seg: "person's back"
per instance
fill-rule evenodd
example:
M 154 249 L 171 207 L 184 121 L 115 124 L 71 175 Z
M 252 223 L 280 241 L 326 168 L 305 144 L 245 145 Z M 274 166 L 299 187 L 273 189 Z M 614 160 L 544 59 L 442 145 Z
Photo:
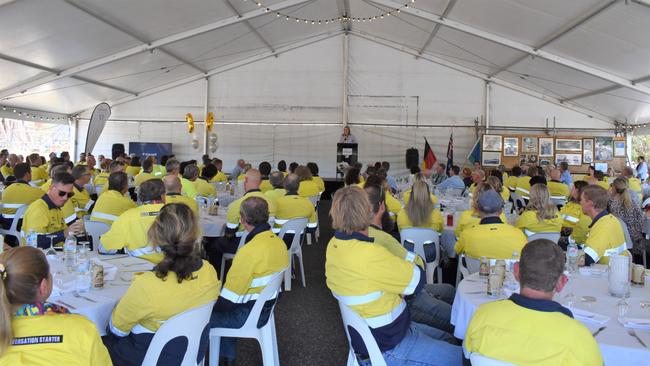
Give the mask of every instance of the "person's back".
M 629 255 L 624 232 L 619 219 L 607 211 L 608 199 L 607 191 L 596 185 L 589 185 L 583 189 L 581 196 L 581 205 L 583 212 L 592 218 L 592 223 L 588 232 L 584 247 L 585 256 L 585 264 L 589 265 L 593 263 L 609 264 L 609 256 L 616 255 Z
M 125 196 L 125 194 L 128 190 L 128 177 L 124 171 L 110 174 L 108 188 L 98 199 L 91 215 L 91 220 L 103 222 L 110 226 L 121 214 L 130 209 L 136 207 L 136 203 L 129 197 Z
M 275 223 L 280 225 L 291 219 L 298 218 L 308 218 L 308 223 L 307 227 L 316 227 L 317 225 L 316 215 L 314 206 L 309 199 L 295 195 L 287 195 L 279 197 L 275 200 L 276 210 L 275 219 Z
M 211 184 L 205 179 L 201 177 L 199 177 L 194 182 L 195 188 L 196 186 L 197 193 L 199 196 L 208 197 L 217 197 L 217 192 L 216 187 L 212 184 Z
M 442 232 L 442 218 L 439 209 L 435 208 L 434 204 L 431 200 L 428 185 L 423 181 L 416 181 L 413 185 L 412 191 L 413 195 L 412 199 L 408 201 L 403 209 L 401 209 L 397 215 L 397 224 L 400 230 L 413 227 L 424 228 L 429 228 L 439 233 Z
M 458 222 L 454 231 L 455 236 L 458 238 L 464 230 L 474 227 L 480 224 L 481 219 L 478 212 L 470 208 L 470 209 L 463 211 L 459 217 Z M 500 214 L 499 218 L 503 223 L 507 223 L 507 219 L 504 213 Z
M 528 236 L 538 233 L 555 232 L 560 232 L 562 227 L 563 221 L 559 214 L 555 214 L 552 218 L 540 220 L 537 216 L 537 211 L 531 210 L 525 210 L 519 217 L 516 223 L 516 227 L 523 231 Z
M 4 204 L 21 205 L 30 204 L 43 196 L 44 192 L 39 188 L 30 186 L 29 181 L 31 177 L 31 170 L 28 164 L 22 163 L 15 165 L 14 170 L 16 175 L 20 175 L 20 177 L 16 176 L 18 180 L 7 187 L 2 193 L 2 203 Z M 17 208 L 2 208 L 2 215 L 11 215 L 15 214 Z
M 199 213 L 198 203 L 195 200 L 183 195 L 179 194 L 166 194 L 165 197 L 165 203 L 182 203 L 186 205 L 191 208 L 195 215 L 198 215 Z

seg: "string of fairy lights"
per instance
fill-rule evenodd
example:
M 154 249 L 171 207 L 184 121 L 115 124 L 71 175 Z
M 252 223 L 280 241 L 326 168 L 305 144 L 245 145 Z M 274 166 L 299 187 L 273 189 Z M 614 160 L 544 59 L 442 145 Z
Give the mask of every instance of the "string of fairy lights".
M 64 121 L 69 118 L 63 117 L 56 117 L 48 115 L 38 114 L 31 111 L 26 111 L 19 108 L 10 107 L 6 106 L 1 106 L 1 110 L 5 112 L 9 112 L 14 113 L 18 118 L 16 119 L 21 119 L 21 118 L 37 120 L 44 121 Z
M 375 15 L 363 17 L 351 17 L 344 15 L 334 18 L 325 19 L 296 17 L 292 15 L 280 12 L 275 12 L 277 18 L 285 18 L 285 20 L 294 22 L 315 25 L 320 25 L 338 22 L 371 22 L 381 20 L 400 13 L 402 9 L 409 7 L 409 4 L 415 3 L 416 0 L 408 0 L 410 1 L 397 8 Z M 265 8 L 265 12 L 271 12 L 272 10 L 264 5 L 261 1 L 253 0 L 254 3 L 260 8 Z

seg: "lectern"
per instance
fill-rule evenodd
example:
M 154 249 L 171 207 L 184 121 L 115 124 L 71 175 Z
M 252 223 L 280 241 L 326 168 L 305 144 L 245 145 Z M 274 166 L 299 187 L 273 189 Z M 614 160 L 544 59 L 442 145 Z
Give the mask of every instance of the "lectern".
M 336 169 L 338 178 L 339 174 L 342 178 L 344 176 L 344 172 L 340 168 L 342 162 L 346 162 L 350 166 L 356 164 L 358 160 L 358 143 L 337 143 L 337 165 Z

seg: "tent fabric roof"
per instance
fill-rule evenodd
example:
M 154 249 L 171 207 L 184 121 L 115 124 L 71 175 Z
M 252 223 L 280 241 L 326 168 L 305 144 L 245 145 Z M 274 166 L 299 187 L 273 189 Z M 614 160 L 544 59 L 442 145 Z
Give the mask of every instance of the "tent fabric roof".
M 181 2 L 174 0 L 59 0 L 0 0 L 0 104 L 70 114 L 84 110 L 101 101 L 127 100 L 165 85 L 216 70 L 273 55 L 302 42 L 324 39 L 343 31 L 371 40 L 382 40 L 410 53 L 444 61 L 484 76 L 496 78 L 607 119 L 639 124 L 650 119 L 650 0 L 546 0 L 417 0 L 261 0 L 254 0 L 194 0 Z M 390 11 L 392 15 L 370 21 L 339 21 L 317 24 L 285 20 L 285 15 L 302 19 L 336 19 L 340 17 L 370 18 Z

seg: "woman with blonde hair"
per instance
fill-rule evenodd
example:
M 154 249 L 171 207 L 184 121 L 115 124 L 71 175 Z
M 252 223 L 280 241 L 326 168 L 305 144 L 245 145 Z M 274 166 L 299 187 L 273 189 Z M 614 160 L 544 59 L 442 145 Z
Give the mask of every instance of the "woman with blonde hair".
M 608 211 L 615 216 L 621 219 L 626 225 L 633 243 L 633 247 L 631 251 L 634 255 L 641 255 L 643 251 L 645 243 L 642 231 L 645 222 L 643 213 L 640 207 L 634 204 L 630 195 L 630 191 L 627 178 L 623 177 L 618 177 L 613 182 L 610 189 L 610 198 L 608 204 Z
M 0 254 L 0 365 L 111 365 L 111 360 L 94 324 L 83 316 L 69 313 L 68 309 L 47 301 L 52 291 L 52 279 L 48 262 L 42 250 L 31 247 L 18 247 Z
M 318 196 L 321 192 L 318 183 L 313 179 L 311 171 L 307 166 L 301 165 L 295 169 L 295 174 L 300 178 L 300 183 L 298 192 L 299 196 L 303 197 Z
M 198 222 L 190 207 L 182 203 L 173 203 L 163 206 L 148 232 L 149 241 L 164 253 L 164 259 L 154 267 L 152 271 L 135 276 L 127 292 L 114 309 L 109 322 L 110 334 L 104 339 L 113 361 L 116 365 L 141 365 L 153 337 L 164 321 L 178 314 L 218 299 L 221 284 L 213 266 L 200 257 L 198 244 L 200 240 Z M 166 352 L 162 353 L 158 364 L 180 364 L 186 349 L 182 342 L 176 343 L 172 342 L 165 347 Z M 201 350 L 205 351 L 207 344 L 207 337 Z
M 530 198 L 525 210 L 519 218 L 515 226 L 523 231 L 528 236 L 538 233 L 560 232 L 562 227 L 563 220 L 558 213 L 557 207 L 551 202 L 549 190 L 545 184 L 534 184 L 530 190 Z
M 564 205 L 560 211 L 560 216 L 563 220 L 562 236 L 569 237 L 577 243 L 582 245 L 586 241 L 589 228 L 592 222 L 591 218 L 583 212 L 580 203 L 581 194 L 583 189 L 588 186 L 587 182 L 580 180 L 574 182 L 570 194 L 569 201 Z
M 413 180 L 413 184 L 419 181 L 423 182 L 428 185 L 427 181 L 428 181 L 427 177 L 422 173 L 416 173 L 414 176 Z M 412 188 L 407 190 L 403 193 L 404 204 L 406 204 L 409 202 L 412 192 Z M 438 201 L 438 198 L 432 193 L 430 193 L 430 197 L 433 204 L 436 205 Z
M 428 185 L 422 180 L 414 182 L 412 190 L 412 197 L 400 211 L 397 216 L 397 223 L 400 230 L 412 227 L 429 228 L 440 233 L 442 230 L 442 219 L 439 208 L 438 210 L 432 201 Z
M 485 182 L 478 184 L 476 188 L 475 192 L 472 196 L 470 209 L 463 211 L 461 214 L 453 234 L 458 238 L 463 230 L 473 227 L 479 224 L 480 220 L 477 202 L 480 196 L 486 191 L 495 190 L 493 186 Z M 507 223 L 507 220 L 503 211 L 499 217 L 503 223 Z
M 501 181 L 498 177 L 495 176 L 491 176 L 487 178 L 486 183 L 493 187 L 496 192 L 500 194 L 504 202 L 508 202 L 510 197 L 510 193 L 508 189 L 504 187 Z

